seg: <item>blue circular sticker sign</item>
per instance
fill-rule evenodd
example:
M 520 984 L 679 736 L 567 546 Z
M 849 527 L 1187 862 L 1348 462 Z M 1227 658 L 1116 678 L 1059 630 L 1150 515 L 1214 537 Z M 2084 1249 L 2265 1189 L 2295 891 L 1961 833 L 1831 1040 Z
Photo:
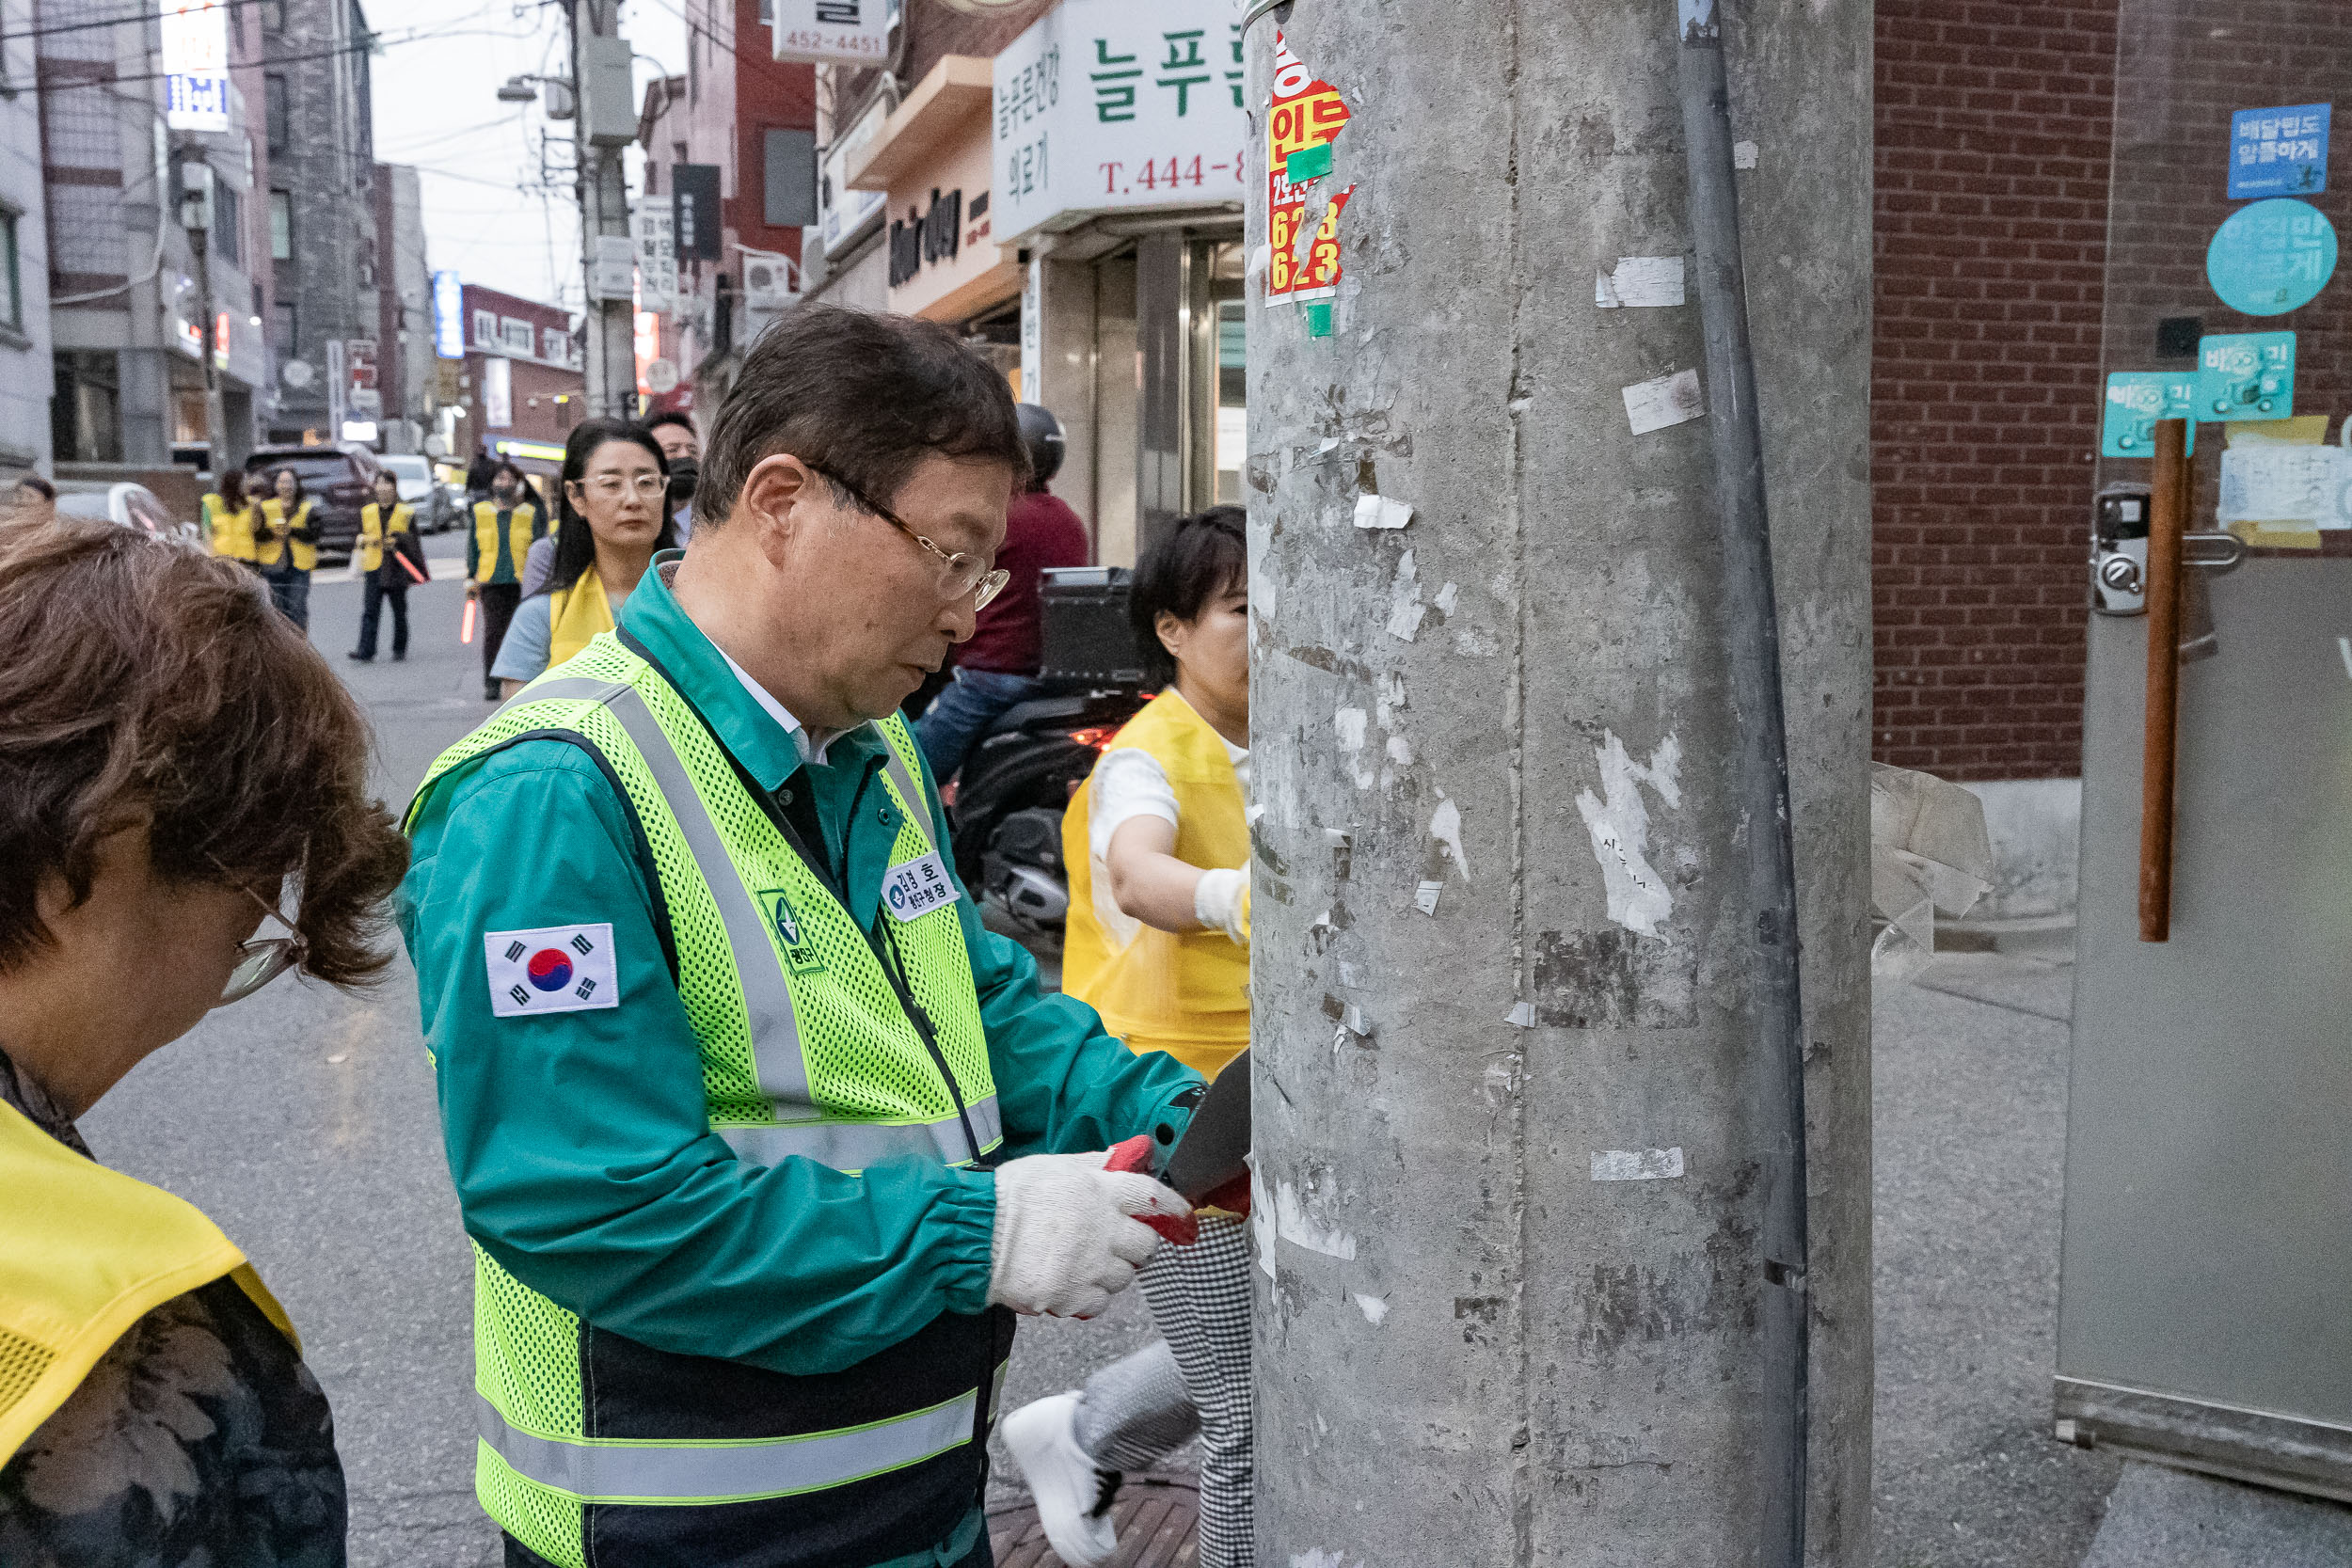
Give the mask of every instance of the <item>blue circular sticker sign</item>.
M 2257 201 L 2233 213 L 2217 230 L 2208 247 L 2207 270 L 2212 288 L 2227 306 L 2249 316 L 2282 315 L 2310 302 L 2330 279 L 2337 262 L 2337 237 L 2328 217 L 2304 200 L 2283 198 Z

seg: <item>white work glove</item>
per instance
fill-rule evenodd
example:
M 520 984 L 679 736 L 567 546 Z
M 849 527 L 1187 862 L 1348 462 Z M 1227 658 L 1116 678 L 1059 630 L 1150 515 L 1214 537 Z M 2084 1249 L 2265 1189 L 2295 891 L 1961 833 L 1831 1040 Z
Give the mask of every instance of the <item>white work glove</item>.
M 988 1300 L 1025 1314 L 1089 1318 L 1101 1312 L 1151 1256 L 1162 1238 L 1134 1215 L 1149 1213 L 1181 1219 L 1191 1210 L 1178 1194 L 1146 1174 L 1105 1171 L 1106 1151 L 1035 1156 L 1013 1160 L 995 1171 L 996 1198 Z
M 1250 872 L 1248 864 L 1236 868 L 1203 871 L 1195 888 L 1195 915 L 1204 929 L 1222 930 L 1236 943 L 1248 943 L 1250 933 Z

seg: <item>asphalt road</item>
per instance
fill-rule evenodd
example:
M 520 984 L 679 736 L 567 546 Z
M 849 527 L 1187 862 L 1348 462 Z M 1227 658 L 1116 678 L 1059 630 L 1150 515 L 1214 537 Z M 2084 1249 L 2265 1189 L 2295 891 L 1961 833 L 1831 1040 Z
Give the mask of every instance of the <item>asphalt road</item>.
M 352 1496 L 351 1561 L 360 1568 L 471 1568 L 500 1561 L 495 1534 L 472 1503 L 470 1267 L 440 1153 L 431 1076 L 419 1040 L 412 978 L 403 962 L 375 994 L 357 998 L 287 980 L 220 1014 L 133 1073 L 83 1124 L 103 1160 L 196 1201 L 249 1252 L 303 1332 L 309 1357 L 332 1400 Z M 1880 1568 L 2080 1563 L 2117 1476 L 2114 1461 L 2058 1447 L 2048 1436 L 2068 974 L 2062 964 L 1991 958 L 1940 960 L 1924 988 L 1887 988 L 1877 1007 L 1878 1553 Z M 378 784 L 397 810 L 432 758 L 485 715 L 477 651 L 457 643 L 461 588 L 444 580 L 413 591 L 414 641 L 406 663 L 348 664 L 361 591 L 325 573 L 313 591 L 313 636 L 366 705 L 378 732 Z M 1147 1312 L 1132 1291 L 1099 1322 L 1025 1325 L 1007 1388 L 1008 1406 L 1080 1383 L 1088 1370 L 1148 1338 Z

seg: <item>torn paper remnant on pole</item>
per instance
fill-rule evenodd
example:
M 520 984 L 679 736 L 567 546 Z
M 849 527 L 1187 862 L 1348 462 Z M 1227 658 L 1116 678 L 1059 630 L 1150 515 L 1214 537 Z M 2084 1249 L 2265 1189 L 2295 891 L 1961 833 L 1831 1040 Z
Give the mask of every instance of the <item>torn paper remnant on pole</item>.
M 1640 435 L 1699 419 L 1706 413 L 1700 381 L 1695 370 L 1686 370 L 1623 388 L 1622 394 L 1632 434 Z

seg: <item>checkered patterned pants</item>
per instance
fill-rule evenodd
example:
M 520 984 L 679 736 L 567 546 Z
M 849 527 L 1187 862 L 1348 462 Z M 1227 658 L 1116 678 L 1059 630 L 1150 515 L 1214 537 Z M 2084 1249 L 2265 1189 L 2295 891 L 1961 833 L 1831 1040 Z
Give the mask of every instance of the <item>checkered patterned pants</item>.
M 1163 1243 L 1140 1273 L 1140 1283 L 1164 1339 L 1094 1373 L 1083 1389 L 1075 1419 L 1077 1444 L 1104 1469 L 1143 1470 L 1197 1433 L 1200 1439 L 1200 1568 L 1253 1568 L 1253 1432 L 1249 1355 L 1251 1291 L 1248 1227 L 1242 1222 L 1202 1217 L 1200 1242 L 1187 1249 Z

